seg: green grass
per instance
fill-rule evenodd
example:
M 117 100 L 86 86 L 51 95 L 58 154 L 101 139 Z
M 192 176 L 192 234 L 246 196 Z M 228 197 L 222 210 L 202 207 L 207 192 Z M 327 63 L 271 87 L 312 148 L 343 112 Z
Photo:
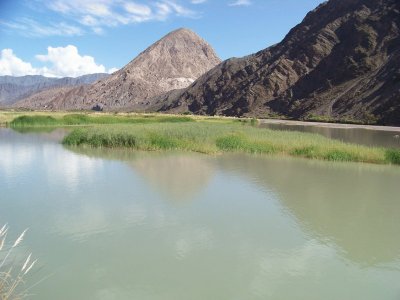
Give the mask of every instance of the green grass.
M 7 124 L 20 131 L 61 126 L 80 126 L 71 132 L 63 141 L 64 145 L 77 146 L 85 145 L 92 147 L 123 148 L 152 151 L 163 150 L 173 150 L 190 151 L 213 154 L 217 153 L 230 152 L 283 155 L 333 161 L 348 161 L 387 164 L 400 164 L 400 151 L 394 149 L 376 148 L 346 143 L 326 138 L 320 135 L 300 132 L 279 131 L 257 128 L 258 119 L 221 118 L 180 115 L 105 113 L 57 113 L 31 112 L 24 114 L 16 112 L 8 112 L 3 114 L 5 118 L 15 117 Z
M 400 166 L 400 151 L 395 149 L 388 149 L 385 154 L 386 156 L 386 160 L 392 163 L 393 164 L 399 164 Z
M 108 114 L 100 115 L 74 114 L 67 114 L 65 115 L 55 117 L 47 115 L 26 115 L 18 116 L 9 123 L 9 126 L 16 128 L 27 127 L 61 126 L 107 124 L 136 124 L 159 123 L 172 123 L 193 122 L 195 119 L 188 116 L 160 115 L 138 115 L 134 116 L 126 115 L 112 115 Z
M 400 164 L 400 150 L 371 147 L 345 143 L 329 139 L 317 134 L 305 133 L 291 131 L 277 131 L 250 126 L 252 122 L 242 123 L 232 120 L 221 120 L 223 121 L 202 119 L 194 122 L 186 122 L 179 124 L 167 122 L 163 124 L 155 123 L 128 125 L 96 126 L 75 129 L 63 139 L 63 144 L 71 146 L 80 146 L 84 145 L 93 147 L 126 148 L 149 151 L 158 150 L 173 150 L 190 151 L 213 154 L 227 152 L 284 155 L 332 161 L 348 161 L 384 164 L 390 163 L 395 164 Z
M 43 126 L 57 126 L 58 124 L 58 120 L 53 117 L 49 116 L 20 116 L 13 120 L 10 124 L 11 126 L 20 127 L 24 127 Z

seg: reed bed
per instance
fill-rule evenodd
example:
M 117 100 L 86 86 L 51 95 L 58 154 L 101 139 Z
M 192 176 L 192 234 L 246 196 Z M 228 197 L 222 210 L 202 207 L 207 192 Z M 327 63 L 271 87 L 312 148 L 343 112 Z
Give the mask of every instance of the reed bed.
M 326 138 L 317 134 L 305 133 L 290 131 L 278 131 L 250 126 L 252 122 L 225 121 L 221 124 L 217 121 L 199 120 L 198 121 L 178 124 L 171 123 L 157 124 L 116 125 L 112 126 L 98 126 L 79 128 L 74 130 L 64 138 L 63 144 L 70 146 L 81 146 L 117 148 L 121 147 L 147 151 L 170 150 L 190 151 L 211 154 L 227 152 L 236 152 L 275 155 L 284 155 L 333 161 L 349 161 L 382 164 L 400 164 L 400 150 L 364 146 L 346 143 Z

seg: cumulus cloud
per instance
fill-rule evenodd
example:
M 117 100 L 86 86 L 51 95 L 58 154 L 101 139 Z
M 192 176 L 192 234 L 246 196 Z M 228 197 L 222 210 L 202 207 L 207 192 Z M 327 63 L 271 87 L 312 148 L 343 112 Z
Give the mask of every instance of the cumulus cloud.
M 107 71 L 103 64 L 97 64 L 92 56 L 84 55 L 80 55 L 77 48 L 71 44 L 65 47 L 47 47 L 47 54 L 36 55 L 35 57 L 38 61 L 42 62 L 45 66 L 38 68 L 34 68 L 31 63 L 23 61 L 14 54 L 12 49 L 4 49 L 1 51 L 0 62 L 0 75 L 22 76 L 27 75 L 41 75 L 51 77 L 76 77 L 87 74 L 98 73 L 112 73 L 116 71 L 116 68 L 112 68 Z
M 229 4 L 229 6 L 248 6 L 252 4 L 253 3 L 249 0 L 237 0 Z
M 10 75 L 14 76 L 33 75 L 37 75 L 37 70 L 33 68 L 31 64 L 27 62 L 25 62 L 14 54 L 12 49 L 3 49 L 0 54 L 0 75 Z
M 96 64 L 96 63 L 93 57 L 85 55 L 81 56 L 78 51 L 77 46 L 69 45 L 65 47 L 55 47 L 57 48 L 49 47 L 47 49 L 48 53 L 44 55 L 36 55 L 36 57 L 39 61 L 50 64 L 52 66 L 50 68 L 46 67 L 42 68 L 43 75 L 58 77 L 63 77 L 68 76 L 75 77 L 80 76 L 85 74 L 98 73 L 102 73 L 106 72 L 105 66 Z

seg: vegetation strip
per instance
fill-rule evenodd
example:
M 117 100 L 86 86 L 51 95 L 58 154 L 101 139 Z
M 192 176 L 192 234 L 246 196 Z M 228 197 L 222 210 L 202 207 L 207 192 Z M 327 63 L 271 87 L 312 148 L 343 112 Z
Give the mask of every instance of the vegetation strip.
M 327 138 L 317 134 L 306 133 L 291 131 L 279 131 L 255 127 L 258 122 L 254 119 L 239 119 L 150 114 L 126 115 L 101 114 L 97 115 L 85 114 L 65 114 L 54 117 L 47 115 L 23 115 L 16 118 L 8 124 L 17 129 L 58 126 L 85 125 L 71 131 L 63 140 L 63 145 L 117 148 L 129 148 L 137 150 L 153 151 L 162 150 L 176 150 L 197 152 L 209 154 L 228 152 L 235 152 L 261 154 L 285 155 L 315 159 L 334 161 L 348 161 L 384 164 L 400 164 L 400 151 L 396 149 L 389 149 L 350 144 Z
M 24 115 L 17 117 L 11 121 L 9 125 L 12 127 L 32 127 L 55 126 L 85 125 L 108 124 L 141 124 L 157 122 L 158 123 L 163 123 L 167 122 L 171 123 L 192 122 L 195 120 L 187 116 L 159 115 L 142 115 L 133 117 L 126 115 L 114 115 L 110 114 L 98 115 L 74 114 L 67 114 L 57 118 L 46 115 Z
M 390 163 L 395 164 L 400 164 L 400 151 L 393 149 L 377 148 L 345 143 L 323 137 L 317 134 L 273 130 L 257 128 L 236 123 L 225 124 L 210 123 L 206 121 L 198 121 L 193 123 L 177 124 L 170 123 L 122 126 L 112 126 L 108 128 L 101 126 L 75 129 L 63 139 L 63 144 L 71 146 L 78 146 L 85 145 L 93 147 L 108 147 L 112 148 L 125 147 L 140 150 L 150 151 L 157 150 L 174 150 L 191 151 L 210 154 L 226 152 L 236 152 L 260 154 L 286 155 L 300 157 L 333 161 L 348 161 L 384 164 Z

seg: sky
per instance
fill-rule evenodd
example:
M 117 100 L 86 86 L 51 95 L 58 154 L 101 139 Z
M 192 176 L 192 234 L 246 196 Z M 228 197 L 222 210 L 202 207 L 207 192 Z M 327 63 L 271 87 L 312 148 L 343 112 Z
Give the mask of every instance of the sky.
M 169 32 L 181 27 L 190 28 L 211 44 L 222 60 L 249 55 L 281 41 L 291 28 L 300 23 L 307 13 L 324 1 L 321 0 L 152 0 L 0 0 L 0 75 L 22 76 L 27 75 L 42 75 L 52 77 L 74 77 L 92 73 L 105 72 L 110 73 L 124 66 L 146 48 Z

